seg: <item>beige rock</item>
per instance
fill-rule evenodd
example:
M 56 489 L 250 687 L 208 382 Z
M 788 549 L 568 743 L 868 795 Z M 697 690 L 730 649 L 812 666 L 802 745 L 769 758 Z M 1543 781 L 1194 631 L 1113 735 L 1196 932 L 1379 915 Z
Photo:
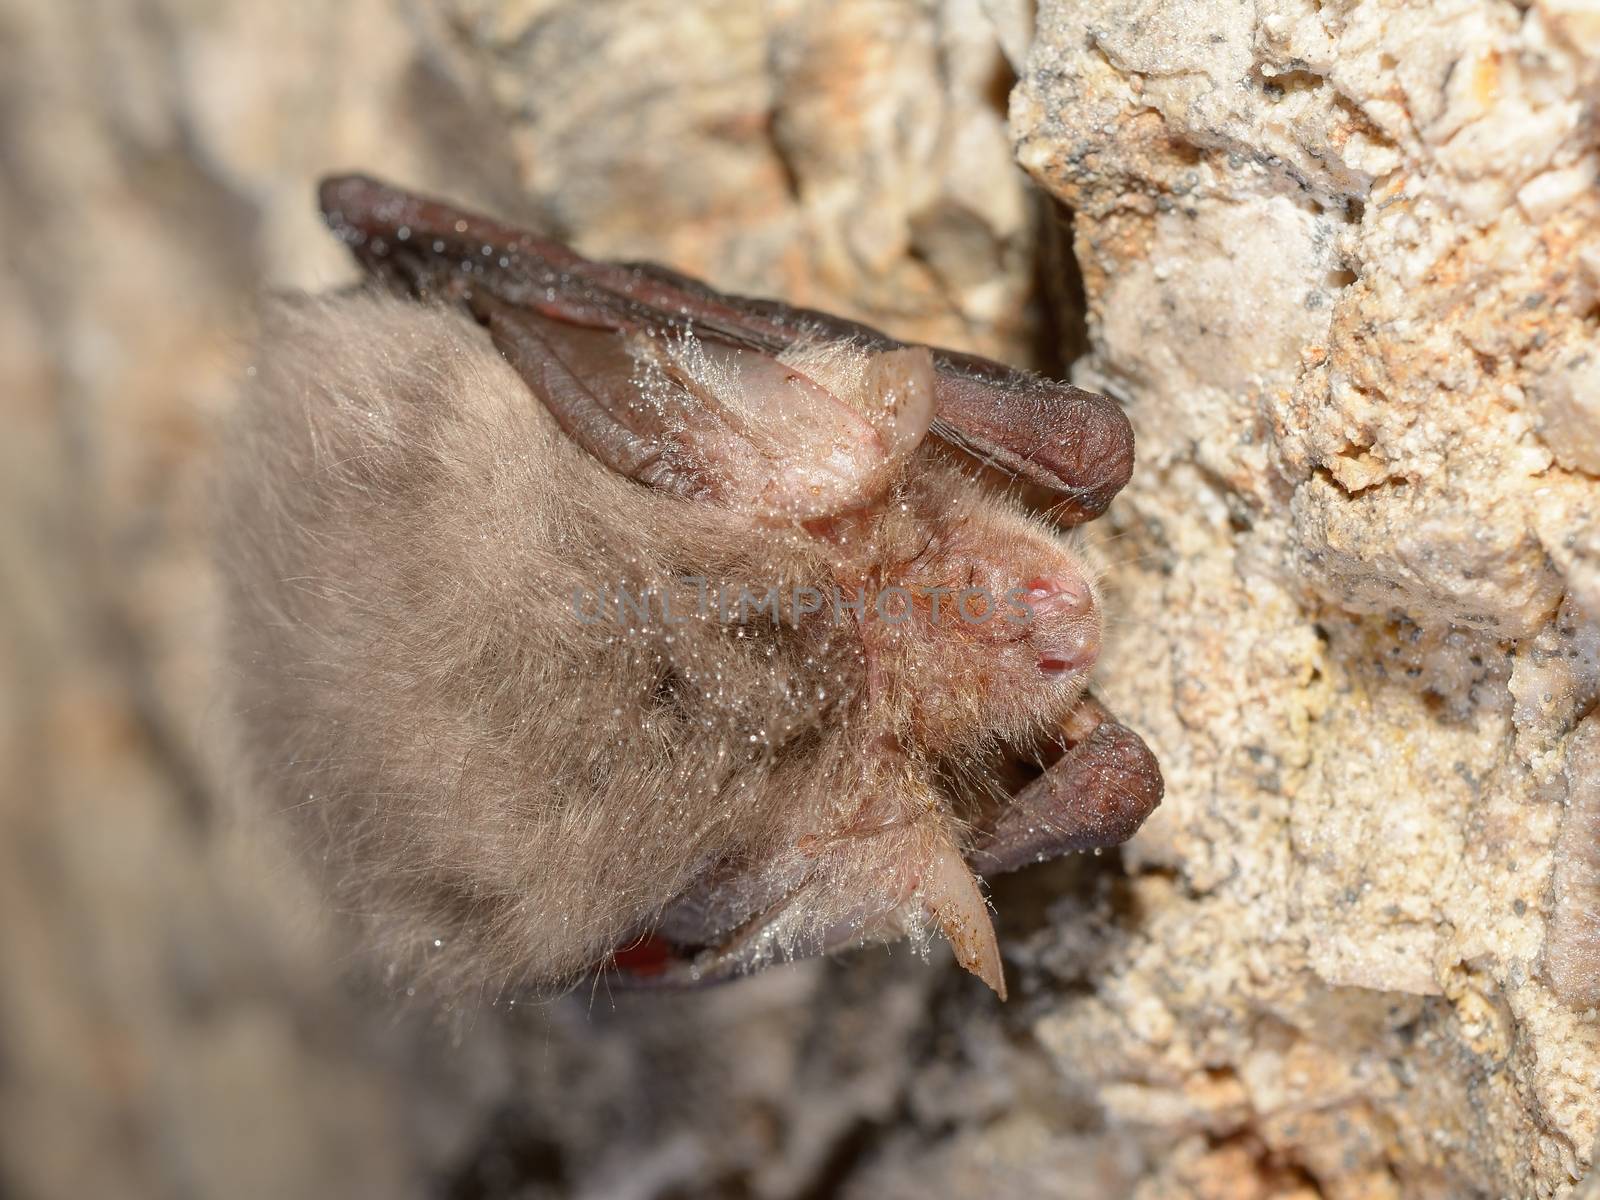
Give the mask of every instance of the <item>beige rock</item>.
M 1533 382 L 1531 393 L 1540 423 L 1540 436 L 1550 447 L 1557 461 L 1565 468 L 1600 476 L 1600 345 L 1596 345 L 1561 363 Z
M 1587 717 L 1568 741 L 1564 770 L 1567 810 L 1556 846 L 1551 898 L 1551 911 L 1543 953 L 1544 970 L 1552 988 L 1565 1004 L 1576 1009 L 1600 1009 L 1600 724 Z
M 1175 870 L 1180 885 L 1152 890 L 1120 971 L 1091 1001 L 1042 1016 L 1038 1032 L 1068 1072 L 1111 1094 L 1150 1097 L 1121 1115 L 1192 1137 L 1193 1063 L 1249 1081 L 1252 1102 L 1227 1132 L 1262 1138 L 1331 1194 L 1555 1194 L 1588 1169 L 1600 1113 L 1600 1027 L 1576 1006 L 1585 988 L 1540 981 L 1545 937 L 1588 973 L 1585 822 L 1564 823 L 1561 750 L 1593 698 L 1596 486 L 1586 473 L 1594 300 L 1586 262 L 1600 236 L 1600 206 L 1584 124 L 1596 99 L 1584 7 L 1271 3 L 1252 10 L 1194 0 L 1165 5 L 1047 5 L 1011 117 L 1023 165 L 1078 214 L 1075 243 L 1089 293 L 1091 355 L 1076 370 L 1129 399 L 1144 465 L 1128 491 L 1111 579 L 1142 639 L 1134 669 L 1107 679 L 1113 702 L 1154 734 L 1169 775 L 1169 801 L 1127 857 Z M 1167 1035 L 1154 1042 L 1127 1015 L 1154 1002 L 1170 1015 Z M 1187 1186 L 1175 1165 L 1157 1172 L 1176 1192 Z M 1102 1048 L 1091 1064 L 1069 1052 L 1076 1044 Z

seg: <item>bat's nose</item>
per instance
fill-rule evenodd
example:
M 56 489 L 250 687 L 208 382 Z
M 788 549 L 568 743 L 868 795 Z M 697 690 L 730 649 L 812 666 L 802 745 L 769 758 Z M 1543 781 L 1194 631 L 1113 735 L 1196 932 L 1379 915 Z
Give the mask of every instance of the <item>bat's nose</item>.
M 1066 617 L 1087 615 L 1094 604 L 1087 582 L 1065 576 L 1050 576 L 1031 579 L 1023 585 L 1025 589 L 1024 599 L 1035 617 Z
M 1095 618 L 1093 595 L 1083 579 L 1060 575 L 1031 579 L 1025 585 L 1025 599 L 1035 622 L 1034 640 L 1038 648 L 1037 668 L 1048 676 L 1087 670 L 1096 662 L 1100 648 L 1099 622 Z

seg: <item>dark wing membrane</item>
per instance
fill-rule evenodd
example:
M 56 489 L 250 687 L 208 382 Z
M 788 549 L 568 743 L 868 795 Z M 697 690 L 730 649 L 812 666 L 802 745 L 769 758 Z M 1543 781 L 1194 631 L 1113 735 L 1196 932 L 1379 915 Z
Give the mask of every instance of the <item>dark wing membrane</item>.
M 1038 777 L 974 822 L 972 843 L 966 855 L 974 870 L 986 878 L 1077 851 L 1112 847 L 1129 840 L 1164 798 L 1164 781 L 1157 759 L 1140 737 L 1113 717 L 1098 700 L 1089 695 L 1073 711 L 1054 748 L 1059 757 Z
M 743 319 L 738 304 L 668 275 L 584 259 L 559 244 L 359 177 L 326 181 L 321 202 L 331 224 L 371 274 L 418 298 L 461 304 L 487 329 L 498 349 L 572 439 L 617 473 L 680 498 L 723 505 L 767 524 L 824 519 L 870 502 L 889 482 L 893 468 L 926 431 L 933 407 L 933 369 L 925 351 L 879 354 L 876 376 L 896 383 L 905 402 L 890 415 L 864 413 L 776 357 L 795 340 Z
M 660 265 L 594 262 L 549 239 L 356 175 L 325 180 L 319 197 L 328 222 L 369 272 L 419 297 L 460 301 L 488 328 L 502 351 L 526 376 L 535 342 L 560 348 L 563 328 L 660 335 L 680 331 L 739 350 L 773 357 L 803 338 L 846 337 L 871 350 L 892 350 L 906 345 L 865 324 L 775 301 L 727 295 Z M 1100 515 L 1131 475 L 1135 455 L 1132 429 L 1120 406 L 1105 396 L 1019 371 L 977 356 L 934 349 L 934 434 L 991 465 L 1062 495 L 1058 518 L 1072 524 Z M 637 426 L 607 427 L 626 404 L 619 397 L 596 397 L 557 416 L 573 437 L 610 465 L 636 461 L 659 475 L 683 476 L 662 439 Z M 583 348 L 584 366 L 603 377 L 617 373 L 606 365 L 607 352 L 620 362 L 628 357 L 620 340 L 609 349 L 589 338 Z M 577 380 L 586 377 L 569 353 L 566 374 Z

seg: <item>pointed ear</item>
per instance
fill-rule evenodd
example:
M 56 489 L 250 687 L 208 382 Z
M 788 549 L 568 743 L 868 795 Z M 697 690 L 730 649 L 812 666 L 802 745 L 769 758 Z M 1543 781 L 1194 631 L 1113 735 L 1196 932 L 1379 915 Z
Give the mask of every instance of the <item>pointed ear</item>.
M 850 365 L 823 384 L 808 373 L 805 354 L 783 357 L 791 343 L 740 328 L 740 302 L 640 270 L 584 260 L 560 245 L 355 177 L 326 182 L 321 199 L 330 221 L 372 272 L 428 298 L 456 299 L 473 314 L 565 432 L 607 467 L 631 479 L 682 498 L 722 505 L 766 524 L 819 520 L 871 503 L 927 432 L 933 416 L 933 365 L 926 349 L 849 350 Z
M 931 427 L 935 409 L 936 374 L 932 354 L 927 347 L 911 346 L 871 354 L 864 371 L 863 404 L 866 415 L 883 440 L 887 458 L 896 465 L 908 458 L 922 442 Z
M 813 377 L 805 363 L 686 336 L 668 347 L 665 375 L 690 399 L 681 435 L 686 451 L 704 463 L 726 504 L 764 520 L 800 521 L 824 518 L 867 505 L 882 495 L 927 433 L 933 415 L 933 367 L 926 349 L 910 348 L 865 355 L 858 379 L 846 370 L 839 381 Z M 861 353 L 850 349 L 841 356 L 859 362 Z
M 541 335 L 507 326 L 544 319 L 543 340 L 561 342 L 550 326 L 654 337 L 691 333 L 702 341 L 776 360 L 808 342 L 832 340 L 866 351 L 895 352 L 904 346 L 867 325 L 773 301 L 724 294 L 658 265 L 593 262 L 554 241 L 358 175 L 326 179 L 319 195 L 328 222 L 372 275 L 421 297 L 464 302 L 497 332 L 497 343 L 526 342 L 519 361 L 541 379 L 549 372 L 533 349 Z M 1097 517 L 1128 480 L 1135 460 L 1132 428 L 1118 404 L 1104 396 L 1018 371 L 976 356 L 936 349 L 931 351 L 934 435 L 987 464 L 1063 496 L 1055 517 L 1066 524 Z M 655 463 L 668 450 L 622 416 L 620 392 L 596 402 L 609 416 L 609 429 L 580 403 L 569 416 L 551 408 L 578 441 L 631 477 L 689 495 L 713 481 L 664 483 L 671 472 Z M 851 488 L 812 479 L 800 487 L 821 486 L 807 512 L 824 512 L 870 492 L 867 482 Z M 569 359 L 558 372 L 584 384 L 594 363 Z M 891 430 L 883 450 L 894 461 L 901 443 Z M 797 511 L 798 496 L 786 496 L 771 511 Z M 558 395 L 580 396 L 564 379 Z M 789 485 L 780 481 L 770 494 L 783 497 Z M 627 465 L 638 461 L 652 481 Z
M 825 518 L 868 504 L 882 492 L 928 426 L 931 415 L 931 366 L 913 350 L 873 356 L 866 373 L 871 390 L 863 398 L 836 395 L 796 366 L 758 350 L 705 341 L 686 331 L 668 337 L 598 330 L 548 317 L 533 309 L 506 304 L 489 293 L 476 293 L 467 300 L 497 345 L 564 430 L 600 462 L 630 479 L 683 498 L 721 505 L 767 524 L 801 522 Z
M 629 941 L 607 965 L 620 968 L 622 982 L 639 986 L 682 986 L 736 977 L 781 958 L 807 958 L 883 941 L 898 940 L 930 919 L 950 943 L 958 962 L 1005 999 L 1006 990 L 998 943 L 977 878 L 946 829 L 941 829 L 908 858 L 901 858 L 912 843 L 885 846 L 881 860 L 873 862 L 859 890 L 816 868 L 808 853 L 763 868 L 728 871 L 706 879 L 667 908 L 654 930 Z
M 1003 1002 L 1007 995 L 999 949 L 986 902 L 978 886 L 976 877 L 951 842 L 942 839 L 922 881 L 920 893 L 924 905 L 950 944 L 960 965 L 986 983 Z

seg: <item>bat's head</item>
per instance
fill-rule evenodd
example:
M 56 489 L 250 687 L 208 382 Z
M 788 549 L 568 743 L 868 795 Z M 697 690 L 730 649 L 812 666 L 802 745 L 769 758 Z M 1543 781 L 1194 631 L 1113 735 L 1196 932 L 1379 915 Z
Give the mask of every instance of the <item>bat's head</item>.
M 757 523 L 802 524 L 836 549 L 835 579 L 845 595 L 864 598 L 855 608 L 868 666 L 869 702 L 880 720 L 906 747 L 936 755 L 992 736 L 1018 734 L 1060 714 L 1080 695 L 1101 647 L 1100 613 L 1091 573 L 1058 533 L 1014 510 L 971 474 L 944 460 L 928 444 L 936 373 L 931 353 L 921 346 L 878 351 L 845 341 L 803 341 L 777 359 L 703 349 L 691 339 L 675 346 L 669 382 L 738 434 L 716 443 L 735 447 L 709 459 L 704 436 L 695 443 L 701 474 L 718 478 L 726 497 L 740 497 Z
M 1092 572 L 1060 536 L 979 492 L 963 473 L 932 462 L 918 464 L 897 499 L 885 502 L 880 516 L 885 528 L 870 572 L 880 583 L 861 620 L 871 704 L 908 747 L 931 755 L 957 751 L 996 736 L 1016 738 L 1063 713 L 1081 696 L 1101 646 L 1101 613 Z

